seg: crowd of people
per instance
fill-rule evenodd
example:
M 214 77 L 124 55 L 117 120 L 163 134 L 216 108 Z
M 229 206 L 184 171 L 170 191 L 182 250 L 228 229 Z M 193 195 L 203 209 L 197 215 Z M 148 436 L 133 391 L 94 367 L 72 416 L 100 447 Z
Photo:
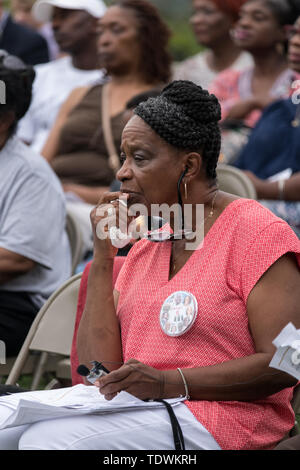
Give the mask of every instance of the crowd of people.
M 85 302 L 78 320 L 71 360 L 90 366 L 91 360 L 100 360 L 110 372 L 94 384 L 108 401 L 124 390 L 142 400 L 166 400 L 180 397 L 174 409 L 177 424 L 182 430 L 186 449 L 273 450 L 294 425 L 295 417 L 291 405 L 296 378 L 268 366 L 274 353 L 273 340 L 289 321 L 300 329 L 299 309 L 300 301 L 300 114 L 298 90 L 300 86 L 300 0 L 190 0 L 193 11 L 190 23 L 202 51 L 180 63 L 173 62 L 169 48 L 170 30 L 156 8 L 147 0 L 117 0 L 108 6 L 101 0 L 13 0 L 10 13 L 0 4 L 0 81 L 5 84 L 5 100 L 0 99 L 0 337 L 10 358 L 17 355 L 40 307 L 59 286 L 71 276 L 71 247 L 65 227 L 68 212 L 79 222 L 83 239 L 82 262 L 89 270 Z M 0 449 L 111 449 L 174 449 L 173 435 L 167 408 L 129 410 L 101 416 L 91 415 L 54 419 L 0 430 Z M 178 238 L 173 236 L 177 226 L 173 217 L 168 220 L 168 233 L 156 243 L 148 237 L 125 245 L 125 261 L 114 285 L 115 258 L 123 253 L 109 236 L 109 225 L 121 214 L 127 226 L 132 220 L 131 207 L 143 206 L 150 215 L 153 205 L 179 206 L 182 222 L 187 220 L 188 208 L 192 208 L 191 230 L 198 243 L 187 244 L 187 233 L 182 229 Z M 258 200 L 245 199 L 219 190 L 217 172 L 219 161 L 236 167 L 254 184 Z M 0 415 L 9 417 L 12 410 L 1 402 Z M 204 208 L 200 225 L 196 207 Z

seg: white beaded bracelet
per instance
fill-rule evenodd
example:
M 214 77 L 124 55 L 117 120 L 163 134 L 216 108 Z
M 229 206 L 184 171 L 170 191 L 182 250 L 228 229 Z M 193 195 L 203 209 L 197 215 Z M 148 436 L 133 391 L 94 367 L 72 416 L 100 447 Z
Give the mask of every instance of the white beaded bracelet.
M 188 401 L 190 399 L 187 383 L 184 375 L 181 369 L 179 368 L 176 369 L 179 371 L 179 372 L 183 381 L 184 386 L 185 390 L 185 396 Z

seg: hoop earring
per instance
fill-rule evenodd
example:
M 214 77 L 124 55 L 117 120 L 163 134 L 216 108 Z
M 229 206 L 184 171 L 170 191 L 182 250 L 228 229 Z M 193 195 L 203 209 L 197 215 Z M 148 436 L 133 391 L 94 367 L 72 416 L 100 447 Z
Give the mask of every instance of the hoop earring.
M 285 55 L 285 48 L 283 43 L 282 42 L 278 42 L 275 47 L 278 54 L 282 56 Z
M 186 200 L 188 198 L 187 183 L 184 183 L 185 198 Z

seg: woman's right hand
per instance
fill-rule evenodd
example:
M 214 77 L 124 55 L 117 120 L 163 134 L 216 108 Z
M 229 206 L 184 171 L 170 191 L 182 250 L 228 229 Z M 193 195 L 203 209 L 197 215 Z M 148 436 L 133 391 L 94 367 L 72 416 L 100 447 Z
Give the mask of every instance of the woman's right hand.
M 132 218 L 128 216 L 127 199 L 127 195 L 120 192 L 107 192 L 102 195 L 97 206 L 92 211 L 90 215 L 94 239 L 94 258 L 101 257 L 101 259 L 114 259 L 117 253 L 118 248 L 114 246 L 110 237 L 112 232 L 115 231 L 115 227 L 120 228 L 122 233 L 126 233 L 129 224 Z

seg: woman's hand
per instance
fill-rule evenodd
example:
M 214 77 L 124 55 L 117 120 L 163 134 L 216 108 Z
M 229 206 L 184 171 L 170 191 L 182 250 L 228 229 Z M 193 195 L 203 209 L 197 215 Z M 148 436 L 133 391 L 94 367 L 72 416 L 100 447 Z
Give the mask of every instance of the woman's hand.
M 100 378 L 95 384 L 99 389 L 100 393 L 104 395 L 106 400 L 112 400 L 120 391 L 125 391 L 142 400 L 162 398 L 164 393 L 164 372 L 148 366 L 134 359 L 131 359 L 117 370 L 111 372 L 107 375 Z
M 132 218 L 128 217 L 128 211 L 126 203 L 127 196 L 119 192 L 111 193 L 107 192 L 102 195 L 97 206 L 91 211 L 91 221 L 94 239 L 94 259 L 99 255 L 103 258 L 110 259 L 114 258 L 118 250 L 111 242 L 110 234 L 110 230 L 113 226 L 121 229 L 122 233 L 126 233 L 129 224 Z M 121 205 L 120 200 L 124 202 Z

